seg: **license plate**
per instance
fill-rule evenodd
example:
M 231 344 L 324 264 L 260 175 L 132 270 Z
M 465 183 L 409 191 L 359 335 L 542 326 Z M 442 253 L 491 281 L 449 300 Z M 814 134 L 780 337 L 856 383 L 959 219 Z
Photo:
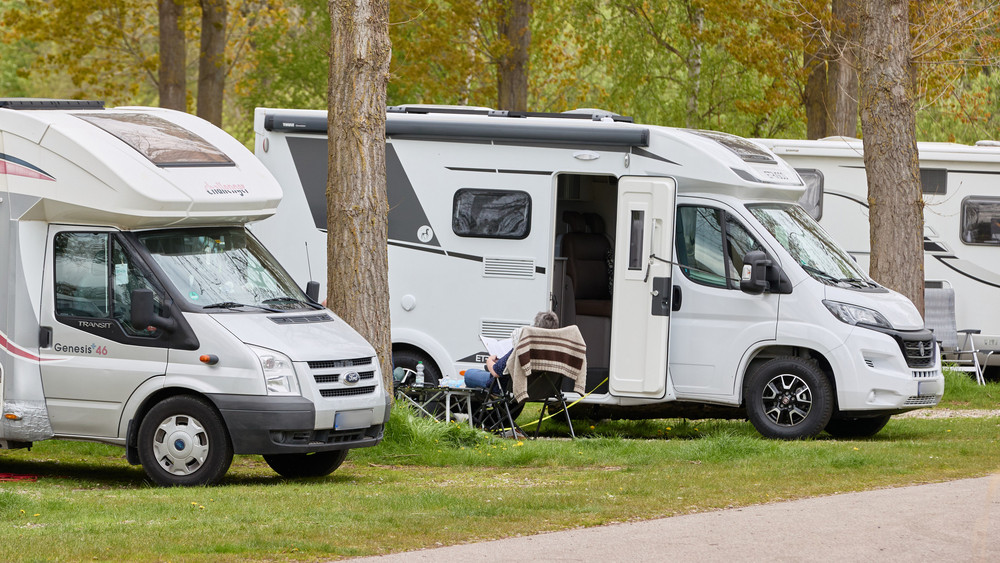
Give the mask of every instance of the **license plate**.
M 918 389 L 917 396 L 923 397 L 926 396 L 932 396 L 937 395 L 938 386 L 937 382 L 933 381 L 924 381 L 922 382 L 918 382 Z
M 345 411 L 336 413 L 334 428 L 336 430 L 348 430 L 362 428 L 366 428 L 371 426 L 373 418 L 373 409 L 365 409 L 361 410 Z

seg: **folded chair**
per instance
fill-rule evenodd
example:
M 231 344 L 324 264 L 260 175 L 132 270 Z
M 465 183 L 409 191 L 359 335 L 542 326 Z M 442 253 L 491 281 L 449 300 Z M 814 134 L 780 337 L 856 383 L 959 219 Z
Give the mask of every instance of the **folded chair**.
M 957 329 L 955 315 L 955 294 L 953 288 L 946 286 L 947 282 L 927 282 L 925 289 L 925 326 L 933 331 L 940 348 L 943 359 L 952 363 L 950 368 L 956 371 L 968 373 L 981 385 L 985 384 L 984 367 L 979 360 L 979 353 L 985 354 L 987 358 L 998 351 L 990 350 L 979 350 L 975 348 L 973 336 L 982 332 L 977 329 Z M 961 342 L 958 336 L 962 335 Z

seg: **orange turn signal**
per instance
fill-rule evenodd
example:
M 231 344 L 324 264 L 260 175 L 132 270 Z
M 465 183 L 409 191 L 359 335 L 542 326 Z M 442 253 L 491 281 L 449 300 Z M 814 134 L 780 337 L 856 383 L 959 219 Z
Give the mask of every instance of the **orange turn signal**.
M 208 365 L 214 365 L 218 363 L 219 359 L 216 355 L 209 354 L 205 354 L 200 356 L 199 360 L 204 363 Z
M 21 417 L 15 414 L 11 413 L 6 413 L 5 415 L 4 413 L 4 418 L 10 420 L 20 420 Z

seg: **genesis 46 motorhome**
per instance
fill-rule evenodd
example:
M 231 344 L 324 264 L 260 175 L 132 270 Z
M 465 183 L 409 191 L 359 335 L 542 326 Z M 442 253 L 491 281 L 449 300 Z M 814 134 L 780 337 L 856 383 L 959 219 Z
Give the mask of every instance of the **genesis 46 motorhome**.
M 1000 317 L 990 305 L 1000 302 L 1000 141 L 981 141 L 973 146 L 953 143 L 917 142 L 924 207 L 924 270 L 927 288 L 950 287 L 954 293 L 954 316 L 957 328 L 978 330 L 970 346 L 978 350 L 1000 350 Z M 818 140 L 757 139 L 798 170 L 809 187 L 810 214 L 867 270 L 870 252 L 868 188 L 861 140 L 839 137 Z M 981 355 L 981 360 L 1000 366 L 1000 354 Z
M 796 202 L 805 193 L 800 175 L 773 153 L 749 141 L 727 134 L 634 124 L 625 118 L 595 109 L 551 115 L 491 111 L 487 109 L 409 106 L 388 109 L 386 128 L 389 277 L 394 358 L 398 366 L 423 361 L 432 379 L 482 364 L 485 354 L 479 335 L 504 338 L 516 327 L 529 324 L 537 311 L 553 308 L 566 325 L 577 324 L 587 343 L 588 378 L 581 407 L 595 417 L 746 416 L 768 437 L 801 438 L 826 430 L 837 435 L 872 435 L 894 414 L 939 403 L 944 387 L 936 345 L 915 307 L 907 299 L 875 283 Z M 275 216 L 252 226 L 298 281 L 325 270 L 327 116 L 325 112 L 258 108 L 255 117 L 255 152 L 283 186 L 286 194 Z
M 338 468 L 350 448 L 377 445 L 390 408 L 374 349 L 346 323 L 308 297 L 244 225 L 273 214 L 281 198 L 280 187 L 252 153 L 225 132 L 194 116 L 164 109 L 129 107 L 106 109 L 101 102 L 0 99 L 0 299 L 0 447 L 30 447 L 33 442 L 51 438 L 97 441 L 125 446 L 128 462 L 142 465 L 149 477 L 160 485 L 197 485 L 217 482 L 227 471 L 234 454 L 262 454 L 270 466 L 285 476 L 322 476 Z

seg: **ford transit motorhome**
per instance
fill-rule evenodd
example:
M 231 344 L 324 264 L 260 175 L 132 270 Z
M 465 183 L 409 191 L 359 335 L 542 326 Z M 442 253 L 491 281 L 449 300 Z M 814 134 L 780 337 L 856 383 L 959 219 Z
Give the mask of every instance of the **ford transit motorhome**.
M 386 122 L 390 289 L 394 361 L 405 366 L 422 360 L 432 380 L 482 363 L 485 356 L 480 335 L 504 339 L 513 328 L 529 324 L 536 311 L 554 308 L 564 323 L 578 325 L 588 345 L 588 379 L 580 407 L 597 417 L 747 416 L 766 437 L 801 438 L 826 430 L 839 436 L 877 433 L 894 413 L 938 404 L 944 389 L 935 342 L 910 301 L 874 282 L 796 203 L 805 190 L 798 174 L 775 154 L 746 140 L 726 134 L 641 125 L 607 112 L 587 111 L 550 115 L 497 112 L 482 108 L 390 107 Z M 286 195 L 274 216 L 252 227 L 300 282 L 325 269 L 327 117 L 326 112 L 258 108 L 255 117 L 255 153 L 282 184 Z
M 1000 302 L 1000 154 L 1000 142 L 982 141 L 974 146 L 952 143 L 918 142 L 924 213 L 924 270 L 927 288 L 950 287 L 955 295 L 954 315 L 957 328 L 978 330 L 971 347 L 980 350 L 1000 350 L 1000 317 L 990 305 Z M 810 213 L 867 271 L 870 253 L 868 188 L 861 140 L 840 137 L 817 140 L 758 139 L 799 171 L 809 186 Z M 981 361 L 1000 366 L 1000 354 L 981 354 Z
M 88 440 L 125 446 L 129 462 L 140 463 L 153 481 L 164 486 L 216 483 L 228 470 L 233 454 L 262 454 L 270 466 L 285 476 L 322 476 L 339 467 L 349 448 L 377 445 L 390 409 L 373 348 L 343 321 L 305 295 L 266 249 L 245 228 L 246 223 L 272 215 L 281 199 L 280 187 L 258 160 L 235 139 L 201 119 L 171 110 L 132 107 L 105 109 L 100 102 L 0 99 L 0 400 L 0 447 L 17 449 L 48 438 Z

